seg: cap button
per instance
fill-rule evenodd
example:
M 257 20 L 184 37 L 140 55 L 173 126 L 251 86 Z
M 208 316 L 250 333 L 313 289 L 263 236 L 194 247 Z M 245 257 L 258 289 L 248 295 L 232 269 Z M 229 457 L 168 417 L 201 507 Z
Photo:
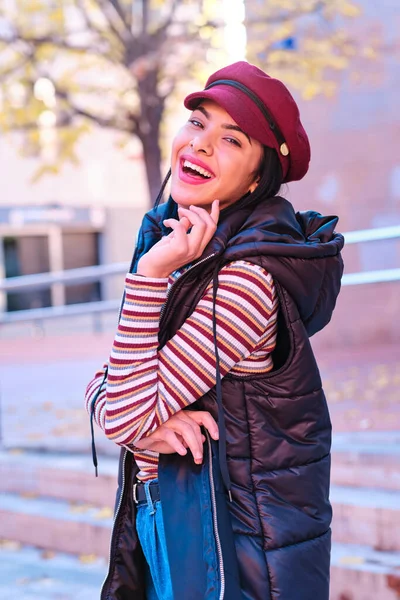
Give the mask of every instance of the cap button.
M 281 154 L 286 157 L 287 156 L 289 155 L 289 149 L 286 143 L 282 143 L 284 144 L 281 144 L 280 149 Z

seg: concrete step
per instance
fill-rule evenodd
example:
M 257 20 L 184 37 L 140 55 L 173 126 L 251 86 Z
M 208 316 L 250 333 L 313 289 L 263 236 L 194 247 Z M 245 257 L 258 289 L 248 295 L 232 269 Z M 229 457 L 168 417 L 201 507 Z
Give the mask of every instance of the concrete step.
M 334 543 L 332 547 L 331 578 L 331 587 L 330 600 L 398 600 L 400 593 L 400 552 L 380 552 L 366 546 Z
M 92 504 L 96 506 L 114 506 L 117 483 L 118 460 L 113 458 L 99 457 L 99 476 L 95 478 L 93 463 L 90 455 L 83 455 L 11 451 L 1 451 L 0 456 L 0 492 L 8 492 L 32 496 L 51 497 L 73 502 Z
M 69 554 L 44 552 L 37 548 L 20 546 L 14 542 L 3 542 L 0 546 L 0 597 L 9 600 L 89 600 L 99 597 L 99 592 L 107 570 L 107 561 L 91 556 L 76 557 Z M 397 600 L 400 581 L 400 553 L 377 552 L 368 547 L 356 545 L 333 544 L 332 549 L 331 587 L 330 600 Z
M 44 498 L 31 498 L 9 493 L 3 493 L 0 497 L 0 539 L 6 539 L 16 541 L 24 544 L 51 550 L 79 555 L 89 555 L 94 554 L 98 556 L 108 558 L 110 541 L 110 533 L 113 521 L 111 508 L 107 507 L 100 509 L 86 504 L 74 504 L 59 500 Z
M 333 505 L 333 521 L 332 528 L 334 541 L 342 543 L 357 543 L 368 546 L 381 551 L 400 551 L 400 491 L 384 490 L 333 485 L 331 489 L 330 499 Z
M 22 547 L 15 543 L 3 542 L 0 546 L 0 598 L 10 600 L 92 600 L 99 597 L 99 593 L 107 567 L 105 560 L 92 557 L 83 557 L 79 559 L 72 555 L 45 553 L 37 548 L 29 547 Z
M 400 490 L 400 431 L 390 432 L 358 432 L 337 434 L 333 437 L 332 460 L 332 470 L 331 475 L 333 484 L 385 489 L 392 490 Z

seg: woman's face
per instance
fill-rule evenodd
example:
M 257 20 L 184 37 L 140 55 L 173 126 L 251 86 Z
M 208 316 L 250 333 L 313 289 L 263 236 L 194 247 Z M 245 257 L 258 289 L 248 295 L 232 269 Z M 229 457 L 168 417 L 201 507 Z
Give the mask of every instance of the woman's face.
M 261 144 L 243 132 L 224 109 L 213 101 L 205 100 L 194 110 L 188 121 L 180 130 L 174 139 L 172 146 L 171 167 L 171 195 L 178 205 L 185 207 L 192 205 L 209 208 L 213 201 L 219 199 L 221 209 L 234 203 L 249 191 L 253 191 L 257 184 L 257 173 L 263 154 L 263 148 Z

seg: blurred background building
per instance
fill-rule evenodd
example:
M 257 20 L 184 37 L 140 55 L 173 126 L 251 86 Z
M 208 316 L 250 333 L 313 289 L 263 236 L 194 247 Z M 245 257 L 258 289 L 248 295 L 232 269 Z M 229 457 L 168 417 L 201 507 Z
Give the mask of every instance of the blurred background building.
M 209 74 L 226 63 L 246 59 L 285 81 L 297 99 L 312 148 L 312 162 L 306 179 L 283 187 L 282 193 L 299 210 L 312 210 L 340 216 L 338 229 L 346 235 L 344 283 L 331 324 L 312 339 L 330 409 L 334 433 L 331 498 L 334 510 L 331 600 L 398 600 L 400 596 L 400 329 L 399 309 L 400 251 L 400 15 L 398 0 L 222 0 L 188 0 L 180 2 L 151 0 L 0 0 L 0 173 L 2 184 L 0 199 L 0 487 L 0 597 L 22 600 L 91 600 L 97 597 L 107 558 L 115 488 L 117 448 L 97 434 L 101 478 L 92 478 L 88 419 L 82 405 L 84 387 L 108 356 L 127 268 L 143 214 L 151 207 L 168 168 L 170 139 L 188 115 L 181 102 L 186 92 L 202 87 Z M 68 280 L 70 270 L 94 266 L 78 279 Z M 37 274 L 34 281 L 22 277 Z
M 400 225 L 400 179 L 399 143 L 400 127 L 398 116 L 400 70 L 397 33 L 400 25 L 396 1 L 388 0 L 381 6 L 370 0 L 356 4 L 361 14 L 353 13 L 350 2 L 338 2 L 338 14 L 324 25 L 328 34 L 333 30 L 336 37 L 331 45 L 324 45 L 319 36 L 320 47 L 310 47 L 310 27 L 321 28 L 320 15 L 309 8 L 288 27 L 279 23 L 279 9 L 273 13 L 278 23 L 268 21 L 272 13 L 256 0 L 220 4 L 219 10 L 210 11 L 216 23 L 223 23 L 224 51 L 205 51 L 206 62 L 197 70 L 198 82 L 181 77 L 175 78 L 176 89 L 165 109 L 161 144 L 164 155 L 162 174 L 168 170 L 168 144 L 173 132 L 186 117 L 176 90 L 202 85 L 207 77 L 219 64 L 245 57 L 244 19 L 247 25 L 247 57 L 282 77 L 291 88 L 300 105 L 303 119 L 311 140 L 312 160 L 309 175 L 301 182 L 292 184 L 284 192 L 298 210 L 311 209 L 340 216 L 339 229 L 344 232 Z M 96 125 L 76 143 L 79 165 L 63 163 L 56 174 L 46 174 L 32 185 L 31 178 L 57 144 L 57 131 L 51 117 L 55 91 L 44 77 L 35 82 L 34 95 L 44 101 L 44 108 L 38 117 L 40 137 L 38 147 L 23 160 L 17 151 L 22 135 L 14 131 L 0 141 L 0 165 L 3 189 L 0 201 L 0 274 L 7 277 L 127 261 L 133 252 L 135 236 L 142 216 L 151 204 L 143 153 L 146 145 L 133 135 L 122 149 L 119 133 Z M 400 330 L 396 316 L 398 287 L 396 283 L 381 284 L 353 287 L 342 292 L 335 318 L 336 329 L 329 331 L 330 344 L 399 338 Z M 88 284 L 51 286 L 34 292 L 17 291 L 1 294 L 0 305 L 5 311 L 114 299 L 121 295 L 121 276 Z M 377 243 L 361 243 L 345 248 L 346 273 L 372 271 L 399 267 L 400 240 L 394 237 Z M 26 102 L 19 80 L 11 82 L 8 90 L 16 107 Z M 337 61 L 319 65 L 313 54 L 330 52 Z M 298 56 L 311 65 L 308 71 L 295 62 Z M 138 23 L 142 9 L 136 5 Z M 380 319 L 370 319 L 371 311 Z M 324 77 L 317 73 L 325 67 Z M 269 35 L 273 42 L 265 44 Z

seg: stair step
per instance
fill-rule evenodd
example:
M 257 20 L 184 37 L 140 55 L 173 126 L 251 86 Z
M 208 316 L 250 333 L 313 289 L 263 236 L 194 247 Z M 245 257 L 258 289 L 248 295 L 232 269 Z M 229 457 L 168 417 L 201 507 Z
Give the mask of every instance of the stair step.
M 113 458 L 99 457 L 99 478 L 95 477 L 91 456 L 81 455 L 11 451 L 2 451 L 0 455 L 0 492 L 8 492 L 35 496 L 51 497 L 71 501 L 92 504 L 99 506 L 114 506 L 117 484 L 118 459 Z
M 400 589 L 400 552 L 383 552 L 377 551 L 370 547 L 359 545 L 334 543 L 332 547 L 330 600 L 398 600 Z
M 107 507 L 101 509 L 83 504 L 78 505 L 59 500 L 44 498 L 27 498 L 13 493 L 3 493 L 0 497 L 0 539 L 10 539 L 24 544 L 51 550 L 79 555 L 87 555 L 92 554 L 103 557 L 108 558 L 112 523 L 112 510 Z
M 43 551 L 32 547 L 21 547 L 16 544 L 6 543 L 0 546 L 0 598 L 24 600 L 85 600 L 98 598 L 107 567 L 105 559 L 95 559 L 91 557 L 81 557 L 81 559 L 71 555 L 59 554 L 43 556 Z
M 358 432 L 337 434 L 333 437 L 332 458 L 332 469 L 331 476 L 333 484 L 385 489 L 400 490 L 400 431 L 390 432 Z
M 332 526 L 334 542 L 349 543 L 355 542 L 368 546 L 380 551 L 400 551 L 400 492 L 396 491 L 332 485 L 330 497 L 333 506 L 333 522 Z

